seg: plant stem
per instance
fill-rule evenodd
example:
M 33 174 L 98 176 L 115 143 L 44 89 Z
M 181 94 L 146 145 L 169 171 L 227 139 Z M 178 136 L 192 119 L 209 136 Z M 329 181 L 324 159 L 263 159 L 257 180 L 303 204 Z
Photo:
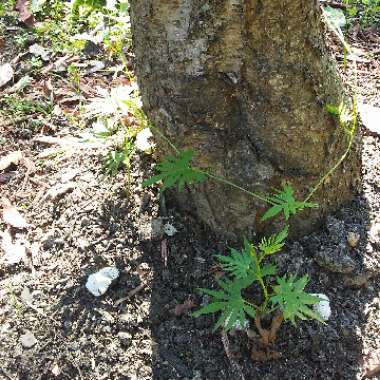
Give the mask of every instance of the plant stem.
M 242 187 L 224 178 L 205 171 L 199 170 L 197 169 L 198 172 L 202 173 L 215 180 L 228 185 L 241 191 L 249 195 L 266 203 L 268 203 L 274 205 L 272 202 L 263 196 L 245 189 Z
M 254 250 L 253 253 L 254 251 L 253 258 L 254 258 L 257 270 L 256 276 L 259 283 L 263 291 L 264 295 L 264 302 L 260 309 L 262 309 L 261 310 L 263 314 L 267 306 L 269 299 L 268 289 L 267 288 L 265 284 L 261 275 L 261 269 L 259 260 Z
M 149 128 L 150 128 L 157 132 L 162 139 L 166 141 L 171 148 L 178 154 L 180 153 L 180 150 L 171 142 L 169 138 L 168 138 L 157 128 L 151 123 L 149 124 Z
M 253 307 L 258 310 L 261 309 L 256 305 L 243 299 L 244 303 L 249 305 Z
M 352 129 L 349 133 L 350 136 L 349 141 L 347 148 L 340 159 L 338 161 L 319 181 L 317 184 L 311 191 L 306 198 L 304 202 L 307 202 L 321 186 L 328 177 L 333 174 L 346 158 L 352 146 L 354 139 L 357 127 L 357 121 L 356 98 L 356 93 L 353 97 L 353 112 L 354 116 Z M 345 40 L 343 35 L 341 31 L 336 28 L 329 20 L 325 12 L 322 7 L 322 12 L 327 24 L 330 28 L 340 40 L 344 48 L 345 59 L 347 52 L 353 55 L 352 50 L 350 46 Z M 355 83 L 357 88 L 358 77 L 357 74 L 357 63 L 354 57 L 355 75 Z
M 276 339 L 277 335 L 277 332 L 281 326 L 282 322 L 284 321 L 284 317 L 282 312 L 279 312 L 272 320 L 272 322 L 269 335 L 269 343 L 274 343 Z
M 341 157 L 335 165 L 322 177 L 314 188 L 313 188 L 304 201 L 306 203 L 321 186 L 328 177 L 334 173 L 337 168 L 341 165 L 346 158 L 348 154 L 351 149 L 354 139 L 357 127 L 357 116 L 356 103 L 356 99 L 354 96 L 353 101 L 353 112 L 354 116 L 353 120 L 353 124 L 352 128 L 350 132 L 348 132 L 350 136 L 348 145 L 345 151 Z

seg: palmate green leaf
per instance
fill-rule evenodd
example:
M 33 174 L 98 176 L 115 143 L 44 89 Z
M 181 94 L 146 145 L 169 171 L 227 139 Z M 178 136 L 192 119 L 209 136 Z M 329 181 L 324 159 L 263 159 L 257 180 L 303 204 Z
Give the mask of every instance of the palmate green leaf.
M 252 283 L 260 278 L 276 274 L 277 270 L 276 265 L 269 264 L 261 267 L 257 259 L 257 254 L 253 245 L 246 239 L 244 241 L 244 248 L 240 251 L 230 247 L 230 256 L 215 255 L 221 264 L 223 270 L 231 274 L 234 278 L 247 281 L 247 283 Z M 278 235 L 281 240 L 283 234 L 281 233 Z M 221 286 L 224 285 L 223 281 Z M 286 239 L 285 235 L 283 239 Z
M 297 280 L 294 274 L 287 279 L 286 275 L 283 277 L 278 277 L 277 280 L 278 285 L 274 287 L 274 294 L 270 299 L 272 304 L 279 307 L 284 315 L 284 319 L 291 321 L 291 323 L 295 324 L 296 318 L 303 319 L 314 319 L 324 323 L 324 322 L 320 315 L 312 310 L 309 306 L 320 302 L 319 297 L 311 295 L 305 292 L 304 289 L 309 280 L 308 276 L 306 275 Z
M 286 227 L 278 233 L 273 235 L 268 238 L 264 237 L 259 244 L 259 248 L 263 255 L 265 256 L 273 254 L 281 250 L 285 244 L 285 239 L 287 238 L 288 234 L 288 226 L 284 226 Z
M 268 219 L 277 215 L 282 212 L 284 214 L 285 220 L 288 220 L 290 216 L 296 214 L 297 212 L 306 208 L 314 208 L 318 207 L 316 203 L 304 202 L 296 201 L 294 197 L 294 191 L 292 187 L 288 185 L 284 185 L 282 190 L 276 189 L 273 196 L 268 197 L 268 201 L 274 205 L 268 210 L 266 212 L 261 219 L 264 221 Z
M 156 169 L 159 173 L 159 174 L 148 179 L 143 182 L 143 187 L 149 186 L 162 180 L 161 192 L 175 185 L 177 185 L 179 191 L 182 191 L 185 185 L 188 184 L 203 182 L 207 177 L 205 173 L 198 171 L 191 167 L 191 163 L 194 153 L 192 150 L 185 150 L 179 152 L 177 156 L 172 155 L 168 156 L 161 162 L 157 164 Z
M 224 290 L 199 289 L 200 291 L 211 296 L 212 300 L 209 304 L 194 312 L 193 316 L 198 317 L 201 315 L 219 312 L 221 313 L 214 327 L 214 331 L 220 327 L 223 326 L 226 331 L 230 330 L 238 321 L 242 327 L 244 326 L 246 319 L 246 315 L 254 318 L 256 314 L 256 309 L 242 298 L 241 291 L 252 283 L 246 279 L 231 281 L 227 279 L 218 281 L 219 286 Z
M 241 252 L 233 248 L 230 248 L 230 256 L 216 255 L 215 256 L 219 261 L 225 271 L 231 273 L 235 278 L 240 279 L 248 278 L 250 266 L 251 267 L 255 265 L 254 254 L 254 247 L 245 239 L 244 243 L 244 247 Z

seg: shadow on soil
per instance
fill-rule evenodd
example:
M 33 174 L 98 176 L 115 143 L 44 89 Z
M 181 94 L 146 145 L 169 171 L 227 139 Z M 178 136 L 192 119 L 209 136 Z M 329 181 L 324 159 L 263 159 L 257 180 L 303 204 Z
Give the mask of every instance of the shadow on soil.
M 281 359 L 265 362 L 253 362 L 249 355 L 254 343 L 242 333 L 229 337 L 231 354 L 242 369 L 246 379 L 295 379 L 353 380 L 361 378 L 363 362 L 362 332 L 375 323 L 366 312 L 368 306 L 377 295 L 380 287 L 370 277 L 365 259 L 368 254 L 368 243 L 367 239 L 369 224 L 366 201 L 358 197 L 352 204 L 341 210 L 336 216 L 328 218 L 320 231 L 288 245 L 287 250 L 277 256 L 277 265 L 282 273 L 308 274 L 311 279 L 307 291 L 327 294 L 331 301 L 332 316 L 325 325 L 312 321 L 302 321 L 296 328 L 288 322 L 281 328 L 274 349 L 282 354 Z M 177 235 L 167 239 L 168 253 L 167 268 L 159 257 L 159 243 L 152 247 L 154 277 L 152 285 L 150 320 L 154 343 L 153 366 L 153 380 L 183 379 L 226 380 L 243 378 L 233 368 L 225 353 L 219 333 L 211 333 L 215 318 L 206 315 L 195 320 L 189 312 L 177 317 L 173 308 L 191 298 L 199 305 L 203 300 L 197 291 L 198 287 L 215 287 L 212 252 L 225 252 L 226 243 L 217 241 L 211 234 L 204 230 L 190 217 L 175 217 L 175 221 L 182 220 L 182 227 Z M 347 235 L 350 231 L 360 237 L 357 247 L 353 248 L 347 244 Z

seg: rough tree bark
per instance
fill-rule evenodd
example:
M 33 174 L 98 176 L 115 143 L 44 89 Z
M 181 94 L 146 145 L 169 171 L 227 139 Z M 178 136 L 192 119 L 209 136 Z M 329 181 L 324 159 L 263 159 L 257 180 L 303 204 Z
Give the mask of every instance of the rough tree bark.
M 325 110 L 326 103 L 339 104 L 343 95 L 342 86 L 325 46 L 318 0 L 130 0 L 137 74 L 145 110 L 155 125 L 180 148 L 193 148 L 196 152 L 195 164 L 203 168 L 212 167 L 216 173 L 252 191 L 267 193 L 287 181 L 296 189 L 297 196 L 302 199 L 345 150 L 347 141 L 335 121 Z M 225 185 L 209 181 L 191 190 L 180 204 L 191 204 L 197 215 L 217 232 L 229 237 L 253 234 L 261 228 L 259 220 L 267 205 Z M 359 173 L 359 156 L 356 149 L 350 157 L 316 194 L 313 200 L 321 205 L 318 210 L 301 214 L 292 223 L 294 233 L 307 233 L 326 213 L 334 210 L 352 197 Z M 161 154 L 171 153 L 170 148 L 161 140 L 159 144 Z

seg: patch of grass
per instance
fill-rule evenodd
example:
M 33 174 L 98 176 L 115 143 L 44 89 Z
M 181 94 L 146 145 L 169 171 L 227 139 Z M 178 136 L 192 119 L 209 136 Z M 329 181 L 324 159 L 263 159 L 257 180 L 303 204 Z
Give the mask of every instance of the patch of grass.
M 17 46 L 18 45 L 20 47 L 24 47 L 26 44 L 28 40 L 28 34 L 26 33 L 21 33 L 23 34 L 19 34 L 14 37 L 14 40 Z
M 112 176 L 116 175 L 121 168 L 126 168 L 129 176 L 131 163 L 131 158 L 135 150 L 133 143 L 129 140 L 126 139 L 125 144 L 122 150 L 113 150 L 108 153 L 104 161 L 103 165 L 104 171 L 108 174 Z
M 67 74 L 68 72 L 69 79 L 74 89 L 78 94 L 81 92 L 80 85 L 81 81 L 81 77 L 80 70 L 75 65 L 71 64 L 70 64 L 67 69 Z
M 47 116 L 51 114 L 52 110 L 50 105 L 38 101 L 34 101 L 20 98 L 16 96 L 8 96 L 3 98 L 0 102 L 0 104 L 3 104 L 3 110 L 8 113 L 20 115 L 29 115 L 39 113 Z
M 357 19 L 363 27 L 368 27 L 372 25 L 376 25 L 380 28 L 380 0 L 345 0 L 344 2 L 347 6 L 347 14 L 349 18 L 353 19 Z
M 13 11 L 16 4 L 16 0 L 2 0 L 2 1 L 0 4 L 0 17 L 3 17 Z

